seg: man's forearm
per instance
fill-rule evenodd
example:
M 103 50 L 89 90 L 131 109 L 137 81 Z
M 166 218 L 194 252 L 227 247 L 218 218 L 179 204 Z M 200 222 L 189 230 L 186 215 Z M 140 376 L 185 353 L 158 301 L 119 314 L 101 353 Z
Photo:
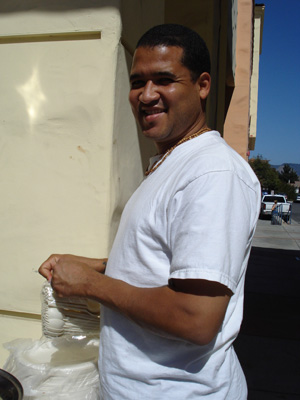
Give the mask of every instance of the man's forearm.
M 222 323 L 230 296 L 229 296 L 226 288 L 222 285 L 218 286 L 219 294 L 213 296 L 207 295 L 207 287 L 204 291 L 206 295 L 185 293 L 174 290 L 168 286 L 153 288 L 141 288 L 130 285 L 122 281 L 101 275 L 90 283 L 88 290 L 88 296 L 113 309 L 123 314 L 137 323 L 147 326 L 200 345 L 208 344 L 214 337 L 217 333 Z M 198 281 L 200 285 L 206 286 L 211 284 L 204 281 Z M 217 283 L 210 283 L 214 285 Z
M 99 259 L 95 258 L 90 258 L 79 256 L 72 256 L 77 258 L 79 262 L 81 262 L 89 266 L 94 269 L 98 272 L 104 273 L 107 263 L 108 259 L 106 258 Z
M 91 298 L 123 314 L 137 323 L 150 327 L 201 345 L 209 343 L 217 333 L 222 323 L 231 294 L 227 288 L 219 283 L 202 280 L 184 280 L 178 279 L 172 281 L 172 287 L 168 286 L 149 288 L 141 288 L 99 273 L 103 271 L 106 264 L 106 259 L 90 259 L 68 255 L 53 255 L 40 266 L 40 272 L 47 278 L 51 277 L 52 286 L 59 296 L 64 297 L 78 296 Z

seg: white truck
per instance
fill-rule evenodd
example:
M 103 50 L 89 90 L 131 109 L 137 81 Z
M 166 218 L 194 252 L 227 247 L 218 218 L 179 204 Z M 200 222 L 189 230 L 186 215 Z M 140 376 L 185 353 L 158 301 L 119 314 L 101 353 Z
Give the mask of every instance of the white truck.
M 291 211 L 291 205 L 288 201 L 287 203 L 285 196 L 281 195 L 271 195 L 267 194 L 269 195 L 264 195 L 262 198 L 260 215 L 261 217 L 266 216 L 271 216 L 272 212 L 272 208 L 275 202 L 276 199 L 277 201 L 277 211 L 280 216 L 285 220 L 286 220 L 290 217 Z

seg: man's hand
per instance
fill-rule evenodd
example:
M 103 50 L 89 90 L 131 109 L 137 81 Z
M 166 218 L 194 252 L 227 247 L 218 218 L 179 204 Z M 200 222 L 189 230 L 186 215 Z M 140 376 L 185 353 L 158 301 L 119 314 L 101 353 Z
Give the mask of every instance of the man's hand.
M 95 280 L 99 274 L 94 269 L 83 263 L 79 261 L 73 259 L 71 264 L 67 258 L 62 257 L 54 264 L 52 271 L 52 276 L 51 285 L 57 294 L 61 297 L 72 297 L 77 296 L 84 297 L 88 297 L 89 293 L 88 292 L 91 282 Z
M 95 279 L 99 273 L 104 273 L 107 261 L 107 259 L 94 259 L 71 255 L 52 254 L 40 267 L 38 272 L 50 282 L 53 288 L 60 296 L 68 297 L 71 296 L 87 296 L 87 290 L 91 280 Z

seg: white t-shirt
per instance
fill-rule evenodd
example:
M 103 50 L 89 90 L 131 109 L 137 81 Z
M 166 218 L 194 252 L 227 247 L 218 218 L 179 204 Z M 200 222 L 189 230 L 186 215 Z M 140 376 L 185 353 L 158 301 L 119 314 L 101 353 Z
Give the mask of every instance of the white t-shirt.
M 260 185 L 250 166 L 234 151 L 229 147 L 216 131 L 211 131 L 178 146 L 155 171 L 145 178 L 125 207 L 107 266 L 106 274 L 139 287 L 156 287 L 168 284 L 168 279 L 202 279 L 220 282 L 233 292 L 220 330 L 214 340 L 206 346 L 200 346 L 136 324 L 119 313 L 102 306 L 99 365 L 102 399 L 107 400 L 163 399 L 178 400 L 206 398 L 216 400 L 243 400 L 247 398 L 247 390 L 244 376 L 232 345 L 239 331 L 243 312 L 243 296 L 245 273 L 260 206 Z

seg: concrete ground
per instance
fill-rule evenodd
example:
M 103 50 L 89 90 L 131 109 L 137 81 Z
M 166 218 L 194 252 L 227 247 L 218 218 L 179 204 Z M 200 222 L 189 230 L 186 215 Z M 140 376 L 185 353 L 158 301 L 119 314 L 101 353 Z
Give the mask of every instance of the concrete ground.
M 270 220 L 259 220 L 254 240 L 246 277 L 244 318 L 239 336 L 235 343 L 235 348 L 246 376 L 249 391 L 248 400 L 275 400 L 279 399 L 292 400 L 300 400 L 300 321 L 299 317 L 300 297 L 300 224 L 292 220 L 292 224 L 271 225 Z

